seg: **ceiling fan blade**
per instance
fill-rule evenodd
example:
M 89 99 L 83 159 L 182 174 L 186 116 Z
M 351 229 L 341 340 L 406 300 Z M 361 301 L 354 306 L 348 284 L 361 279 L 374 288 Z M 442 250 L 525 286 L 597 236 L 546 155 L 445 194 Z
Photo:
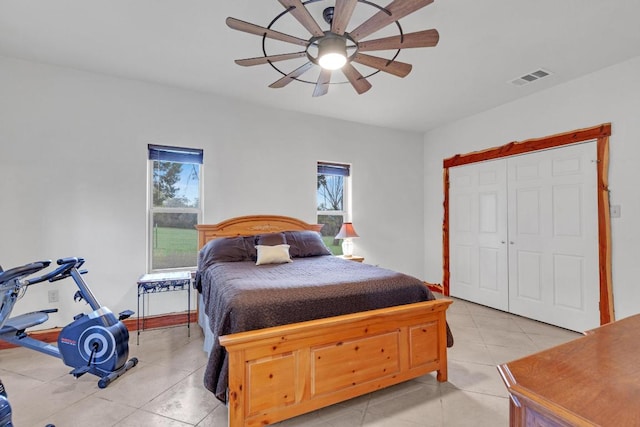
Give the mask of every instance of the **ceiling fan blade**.
M 268 86 L 271 88 L 280 88 L 284 87 L 300 76 L 308 70 L 314 65 L 312 62 L 307 62 L 282 78 Z
M 402 78 L 407 76 L 411 72 L 412 68 L 411 64 L 395 61 L 391 61 L 385 58 L 376 57 L 358 53 L 354 57 L 353 61 L 388 73 Z
M 332 71 L 327 69 L 322 68 L 319 76 L 313 93 L 313 97 L 316 97 L 324 95 L 328 93 L 330 80 L 331 80 Z
M 233 18 L 229 17 L 226 20 L 227 25 L 231 28 L 240 31 L 260 36 L 265 36 L 269 38 L 306 47 L 308 43 L 308 41 L 276 31 Z
M 358 94 L 366 93 L 372 86 L 350 63 L 346 63 L 342 68 L 343 72 Z
M 392 14 L 388 15 L 385 11 L 380 11 L 364 22 L 350 33 L 350 34 L 355 41 L 358 41 L 388 25 L 426 6 L 432 3 L 435 0 L 394 0 L 384 8 Z
M 310 33 L 317 37 L 324 36 L 324 32 L 300 0 L 278 0 L 285 8 L 291 9 L 290 12 Z
M 354 10 L 359 0 L 336 0 L 334 12 L 334 16 L 331 25 L 331 31 L 336 34 L 343 35 L 350 20 L 352 16 Z
M 252 66 L 266 64 L 270 62 L 275 62 L 293 59 L 307 56 L 305 51 L 300 52 L 268 56 L 259 57 L 236 60 L 235 59 L 235 63 L 242 66 Z
M 434 29 L 405 34 L 401 37 L 400 35 L 372 40 L 363 41 L 358 44 L 358 51 L 371 51 L 397 49 L 413 48 L 432 47 L 437 45 L 439 41 L 439 35 L 438 31 Z

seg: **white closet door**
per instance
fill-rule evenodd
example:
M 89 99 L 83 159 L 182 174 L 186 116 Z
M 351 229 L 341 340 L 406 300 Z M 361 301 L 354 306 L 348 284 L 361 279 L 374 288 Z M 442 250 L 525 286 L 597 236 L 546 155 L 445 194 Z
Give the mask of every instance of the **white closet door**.
M 506 311 L 508 307 L 507 241 L 506 161 L 489 161 L 449 169 L 450 185 L 449 189 L 450 277 L 450 295 Z
M 587 143 L 508 158 L 509 262 L 509 312 L 521 315 L 577 331 L 583 331 L 599 326 L 599 306 L 598 232 L 596 141 Z

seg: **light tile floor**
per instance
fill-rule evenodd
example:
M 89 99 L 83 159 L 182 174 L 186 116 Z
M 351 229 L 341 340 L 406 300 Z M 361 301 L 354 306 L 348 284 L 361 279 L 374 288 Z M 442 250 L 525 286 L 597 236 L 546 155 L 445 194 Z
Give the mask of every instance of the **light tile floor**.
M 202 385 L 206 357 L 202 350 L 202 336 L 198 327 L 193 327 L 190 339 L 184 326 L 142 332 L 139 347 L 135 343 L 135 333 L 131 333 L 130 356 L 136 356 L 140 361 L 136 367 L 105 389 L 98 389 L 96 377 L 87 375 L 75 380 L 60 360 L 21 348 L 0 351 L 0 376 L 8 390 L 13 412 L 14 424 L 19 427 L 54 424 L 58 427 L 85 426 L 176 426 L 227 426 L 227 410 Z M 508 426 L 508 400 L 506 391 L 495 366 L 556 345 L 581 336 L 576 333 L 460 300 L 455 300 L 447 314 L 456 343 L 449 351 L 449 382 L 440 384 L 430 375 L 283 422 L 278 426 L 341 427 L 361 426 L 372 427 L 459 426 Z

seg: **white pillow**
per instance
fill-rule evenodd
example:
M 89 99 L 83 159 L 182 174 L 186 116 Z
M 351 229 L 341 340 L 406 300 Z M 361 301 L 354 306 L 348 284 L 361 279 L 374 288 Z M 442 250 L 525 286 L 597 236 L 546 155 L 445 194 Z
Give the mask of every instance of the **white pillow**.
M 288 263 L 292 262 L 292 261 L 289 255 L 289 251 L 290 245 L 286 244 L 283 244 L 274 246 L 257 245 L 255 246 L 257 250 L 257 260 L 256 265 Z

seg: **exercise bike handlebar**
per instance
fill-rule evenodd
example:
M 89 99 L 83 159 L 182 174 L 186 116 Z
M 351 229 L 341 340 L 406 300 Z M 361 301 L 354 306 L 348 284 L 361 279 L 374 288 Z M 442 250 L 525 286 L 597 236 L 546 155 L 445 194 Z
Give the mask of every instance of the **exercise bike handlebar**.
M 62 258 L 57 260 L 57 264 L 59 265 L 70 264 L 74 264 L 74 267 L 79 269 L 84 263 L 85 262 L 84 258 L 74 257 L 68 257 L 66 258 Z
M 57 263 L 59 267 L 52 271 L 41 276 L 35 278 L 29 279 L 25 281 L 25 285 L 30 285 L 46 281 L 52 282 L 56 281 L 61 280 L 70 276 L 70 271 L 74 268 L 78 268 L 84 264 L 85 260 L 83 258 L 72 257 L 68 258 L 57 259 Z

